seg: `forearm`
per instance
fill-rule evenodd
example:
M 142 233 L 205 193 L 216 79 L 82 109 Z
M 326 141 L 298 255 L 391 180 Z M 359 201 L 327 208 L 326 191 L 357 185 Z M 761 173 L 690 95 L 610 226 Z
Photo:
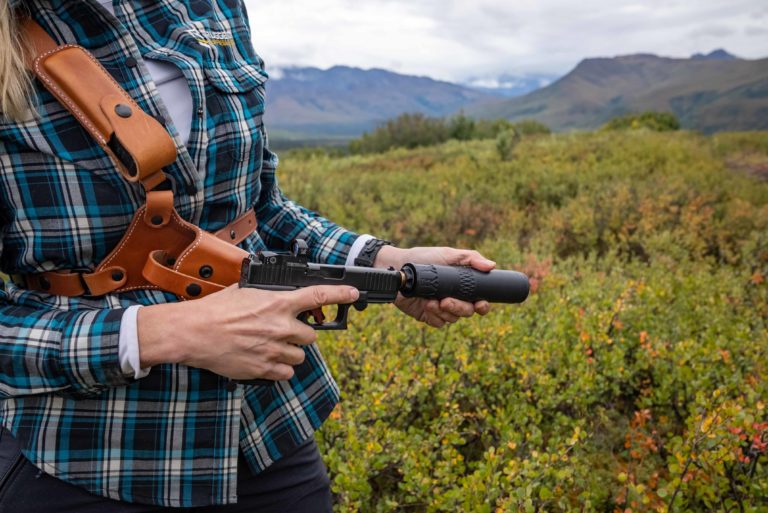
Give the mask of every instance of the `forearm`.
M 14 303 L 3 290 L 0 294 L 0 394 L 7 397 L 50 393 L 55 392 L 78 397 L 85 397 L 95 395 L 111 387 L 127 385 L 131 380 L 123 374 L 119 359 L 119 334 L 123 309 L 111 309 L 73 311 Z
M 316 213 L 286 198 L 280 189 L 276 175 L 278 157 L 268 149 L 264 148 L 261 178 L 261 192 L 256 208 L 259 234 L 268 248 L 287 249 L 294 239 L 304 239 L 310 248 L 310 258 L 316 262 L 344 265 L 353 245 L 357 239 L 358 235 L 336 224 Z

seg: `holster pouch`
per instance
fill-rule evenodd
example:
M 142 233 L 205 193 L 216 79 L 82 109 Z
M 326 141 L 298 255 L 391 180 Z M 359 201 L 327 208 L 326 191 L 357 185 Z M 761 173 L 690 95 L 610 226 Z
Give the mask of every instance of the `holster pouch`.
M 238 281 L 243 260 L 249 257 L 247 252 L 218 238 L 181 218 L 173 207 L 173 197 L 171 191 L 152 191 L 147 194 L 147 204 L 137 211 L 127 232 L 118 245 L 97 268 L 94 275 L 103 275 L 107 278 L 123 276 L 119 283 L 112 284 L 104 280 L 106 287 L 95 290 L 92 286 L 89 291 L 94 295 L 110 292 L 122 292 L 139 289 L 158 289 L 170 292 L 184 299 L 198 298 L 220 290 Z M 117 289 L 108 290 L 115 285 L 119 285 Z
M 146 192 L 146 203 L 136 213 L 126 233 L 117 246 L 91 273 L 57 271 L 24 276 L 25 285 L 30 288 L 67 296 L 89 295 L 93 296 L 143 289 L 159 289 L 173 293 L 183 299 L 199 298 L 222 289 L 238 281 L 243 261 L 249 254 L 235 246 L 256 229 L 256 218 L 253 209 L 214 235 L 207 232 L 181 218 L 175 209 L 172 191 L 153 190 L 166 179 L 163 168 L 176 160 L 176 145 L 164 127 L 141 108 L 88 51 L 77 45 L 57 45 L 41 27 L 29 19 L 23 27 L 34 54 L 27 64 L 48 90 L 69 110 L 112 159 L 125 179 L 142 184 Z

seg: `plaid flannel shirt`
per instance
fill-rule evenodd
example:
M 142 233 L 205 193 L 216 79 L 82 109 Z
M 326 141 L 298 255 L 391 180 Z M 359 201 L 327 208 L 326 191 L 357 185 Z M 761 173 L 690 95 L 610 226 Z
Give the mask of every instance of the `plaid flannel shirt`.
M 122 374 L 118 356 L 118 338 L 122 314 L 129 305 L 175 301 L 175 297 L 158 291 L 143 291 L 93 298 L 68 298 L 39 293 L 7 282 L 0 285 L 0 422 L 16 436 L 26 457 L 45 472 L 103 496 L 133 502 L 182 507 L 237 502 L 236 480 L 238 451 L 242 451 L 254 472 L 259 472 L 313 434 L 339 400 L 337 388 L 315 345 L 306 348 L 307 358 L 292 380 L 269 386 L 238 386 L 231 391 L 226 379 L 209 372 L 180 365 L 159 365 L 140 381 Z M 214 232 L 255 205 L 259 231 L 241 245 L 245 250 L 284 249 L 294 237 L 307 239 L 314 261 L 342 264 L 357 236 L 284 198 L 274 177 L 278 159 L 268 148 L 262 120 L 266 74 L 252 46 L 247 15 L 241 0 L 123 1 L 116 5 L 117 20 L 94 1 L 26 0 L 33 17 L 59 42 L 76 43 L 87 48 L 146 111 L 163 119 L 178 143 L 179 159 L 166 170 L 172 182 L 180 215 L 203 228 Z M 70 269 L 92 269 L 115 247 L 144 198 L 142 188 L 123 179 L 105 154 L 73 117 L 38 83 L 38 119 L 20 124 L 0 117 L 0 268 L 7 274 Z M 179 66 L 189 83 L 196 108 L 189 144 L 182 145 L 142 60 L 157 59 Z

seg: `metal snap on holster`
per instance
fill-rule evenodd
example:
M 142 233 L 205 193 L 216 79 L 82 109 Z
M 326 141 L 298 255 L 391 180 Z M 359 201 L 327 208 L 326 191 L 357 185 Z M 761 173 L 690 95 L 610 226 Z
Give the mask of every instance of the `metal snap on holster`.
M 65 296 L 94 296 L 140 289 L 158 289 L 173 293 L 183 299 L 195 299 L 220 290 L 238 281 L 243 260 L 248 257 L 248 253 L 235 246 L 256 230 L 255 213 L 251 210 L 213 235 L 182 219 L 175 209 L 173 191 L 156 189 L 166 178 L 162 168 L 173 163 L 177 157 L 175 143 L 163 126 L 154 118 L 143 111 L 138 105 L 87 50 L 77 45 L 59 45 L 36 23 L 29 18 L 24 25 L 25 34 L 33 50 L 27 66 L 103 148 L 126 180 L 141 183 L 146 193 L 146 203 L 137 210 L 127 231 L 115 249 L 91 272 L 59 271 L 25 275 L 21 278 L 27 288 Z

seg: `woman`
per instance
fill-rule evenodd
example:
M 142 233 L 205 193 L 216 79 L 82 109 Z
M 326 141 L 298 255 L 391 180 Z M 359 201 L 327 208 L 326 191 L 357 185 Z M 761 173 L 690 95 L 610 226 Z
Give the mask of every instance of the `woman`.
M 79 44 L 89 50 L 142 108 L 164 124 L 176 143 L 178 159 L 165 169 L 181 217 L 212 232 L 254 207 L 259 229 L 240 244 L 247 252 L 284 248 L 296 237 L 308 241 L 312 260 L 337 264 L 368 263 L 399 268 L 405 261 L 471 265 L 485 271 L 495 265 L 475 252 L 445 248 L 400 249 L 344 229 L 284 198 L 275 179 L 277 158 L 268 148 L 263 123 L 265 72 L 251 45 L 251 32 L 243 3 L 237 0 L 86 1 L 0 0 L 0 260 L 3 272 L 14 277 L 0 288 L 0 418 L 5 429 L 0 436 L 0 511 L 160 511 L 168 507 L 200 508 L 205 511 L 330 511 L 329 481 L 311 436 L 338 402 L 338 391 L 314 342 L 315 332 L 295 319 L 298 313 L 321 305 L 354 302 L 358 292 L 344 287 L 314 287 L 295 292 L 271 292 L 233 287 L 199 300 L 179 302 L 170 294 L 146 290 L 92 297 L 65 297 L 27 288 L 28 277 L 46 271 L 91 271 L 119 242 L 137 208 L 143 203 L 143 190 L 122 178 L 107 155 L 59 102 L 26 74 L 19 31 L 20 12 L 27 13 L 59 43 Z M 435 328 L 489 309 L 489 304 L 398 299 L 400 309 Z M 275 379 L 274 386 L 244 386 L 231 379 Z

